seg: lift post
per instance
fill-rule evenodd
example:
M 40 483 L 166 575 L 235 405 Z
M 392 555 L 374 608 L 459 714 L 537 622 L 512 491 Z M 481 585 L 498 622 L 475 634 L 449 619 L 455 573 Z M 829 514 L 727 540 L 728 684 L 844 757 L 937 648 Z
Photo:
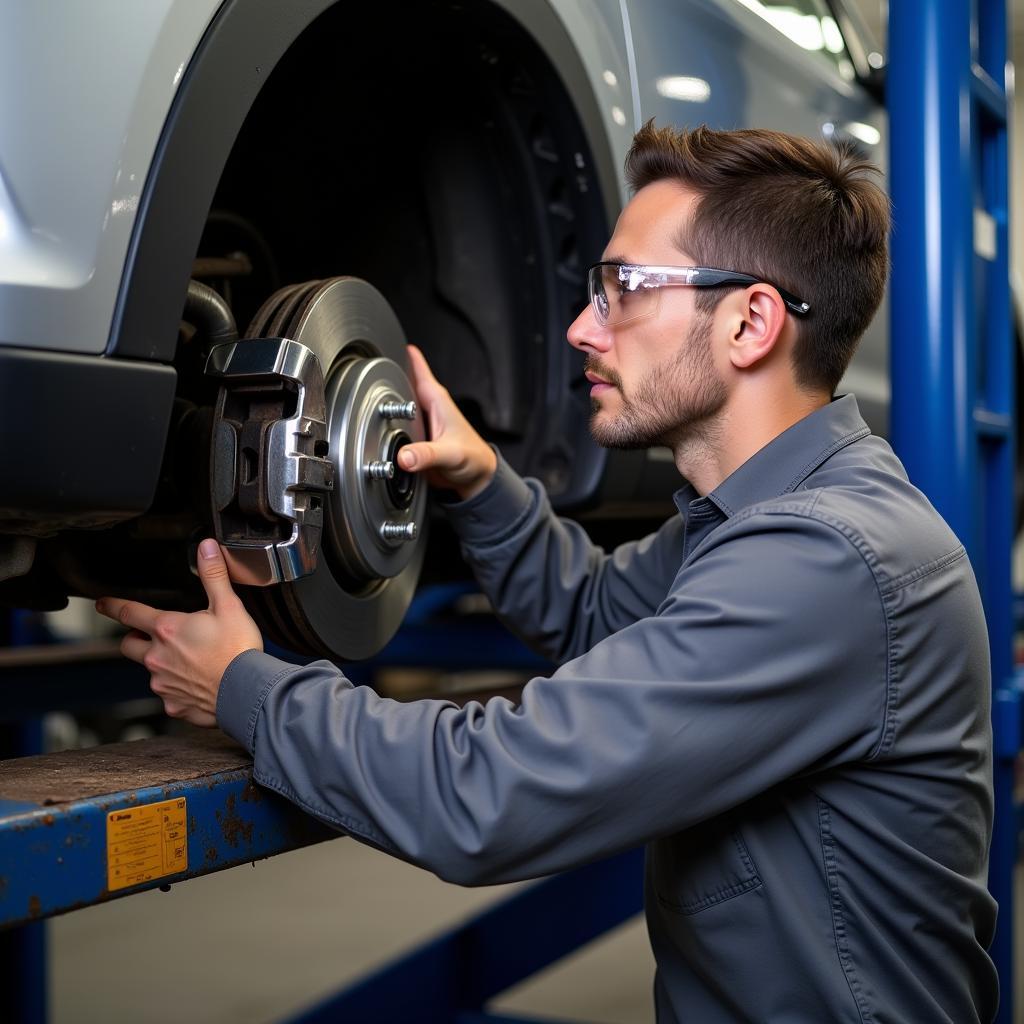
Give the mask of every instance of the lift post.
M 1013 664 L 1013 611 L 1011 569 L 1014 487 L 1014 361 L 1008 254 L 1008 172 L 1007 13 L 1005 0 L 963 0 L 938 5 L 930 0 L 900 0 L 889 5 L 889 50 L 890 178 L 894 215 L 890 345 L 893 443 L 911 478 L 928 496 L 964 543 L 979 581 L 989 629 L 993 693 L 995 817 L 988 886 L 1001 906 L 992 953 L 1001 980 L 1000 1024 L 1013 1022 L 1013 880 L 1019 829 L 1013 793 L 1015 764 L 1021 747 L 1021 695 Z

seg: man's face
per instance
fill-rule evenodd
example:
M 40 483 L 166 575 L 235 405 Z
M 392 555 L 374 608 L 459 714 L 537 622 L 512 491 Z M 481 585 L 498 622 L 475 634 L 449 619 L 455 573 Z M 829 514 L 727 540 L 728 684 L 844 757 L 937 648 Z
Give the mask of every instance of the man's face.
M 615 448 L 644 448 L 662 444 L 671 445 L 709 430 L 727 398 L 726 384 L 716 360 L 713 342 L 713 316 L 695 312 L 696 289 L 684 287 L 662 288 L 657 312 L 616 326 L 600 326 L 589 304 L 568 329 L 568 341 L 587 355 L 585 370 L 593 385 L 591 431 L 599 445 Z M 635 264 L 660 265 L 688 265 L 694 261 L 677 249 L 672 239 L 689 216 L 696 197 L 677 184 L 663 181 L 646 186 L 624 207 L 602 259 Z

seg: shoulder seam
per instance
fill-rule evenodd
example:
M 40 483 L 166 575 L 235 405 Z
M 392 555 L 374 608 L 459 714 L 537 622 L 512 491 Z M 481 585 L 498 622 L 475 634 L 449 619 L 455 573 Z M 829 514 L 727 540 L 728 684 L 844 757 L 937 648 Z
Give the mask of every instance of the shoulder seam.
M 966 551 L 962 544 L 958 544 L 956 548 L 936 559 L 904 574 L 891 581 L 883 591 L 883 597 L 889 596 L 908 585 L 932 573 L 949 566 L 962 558 L 966 557 Z

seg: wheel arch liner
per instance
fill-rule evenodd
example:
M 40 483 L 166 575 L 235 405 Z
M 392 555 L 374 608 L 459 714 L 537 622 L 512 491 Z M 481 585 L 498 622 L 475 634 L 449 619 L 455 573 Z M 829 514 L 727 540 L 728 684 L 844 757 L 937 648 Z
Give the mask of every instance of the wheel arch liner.
M 235 140 L 255 100 L 276 65 L 303 31 L 337 0 L 226 0 L 193 56 L 171 108 L 143 190 L 114 313 L 107 352 L 118 356 L 170 362 L 174 356 L 177 326 L 191 265 L 215 191 Z M 614 219 L 621 193 L 621 176 L 617 174 L 602 110 L 592 84 L 593 71 L 547 0 L 523 3 L 501 0 L 495 5 L 514 18 L 557 71 L 590 145 L 609 218 Z

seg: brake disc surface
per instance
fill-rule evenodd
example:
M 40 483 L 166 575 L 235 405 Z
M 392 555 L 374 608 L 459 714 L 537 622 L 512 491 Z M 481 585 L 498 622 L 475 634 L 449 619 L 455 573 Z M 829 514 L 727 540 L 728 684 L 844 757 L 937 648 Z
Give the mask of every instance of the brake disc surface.
M 334 487 L 327 497 L 321 546 L 314 572 L 295 581 L 243 589 L 243 599 L 266 633 L 286 648 L 354 661 L 373 655 L 394 635 L 411 601 L 424 556 L 426 485 L 417 477 L 398 470 L 394 457 L 403 444 L 425 439 L 422 417 L 412 404 L 405 339 L 400 323 L 384 297 L 367 282 L 354 278 L 339 278 L 283 288 L 264 303 L 247 332 L 249 338 L 289 338 L 309 348 L 318 358 L 324 376 L 330 461 L 334 464 Z

